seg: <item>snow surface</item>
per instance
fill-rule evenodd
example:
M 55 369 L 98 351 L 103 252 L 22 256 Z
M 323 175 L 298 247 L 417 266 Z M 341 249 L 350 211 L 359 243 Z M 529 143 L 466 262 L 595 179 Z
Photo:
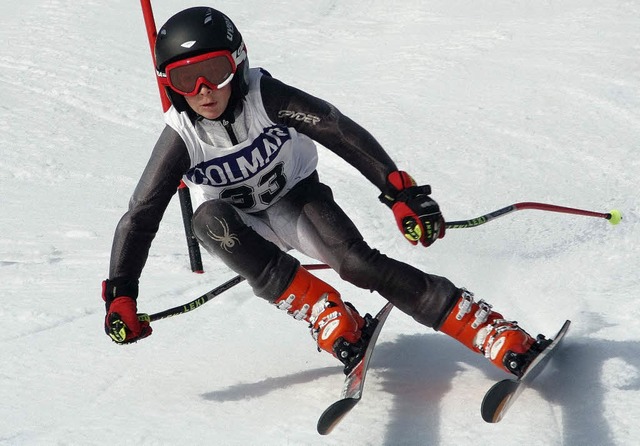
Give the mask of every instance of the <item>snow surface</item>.
M 625 218 L 616 228 L 601 219 L 533 211 L 517 212 L 478 228 L 452 230 L 429 250 L 410 247 L 396 230 L 391 214 L 377 201 L 377 190 L 343 161 L 321 148 L 321 174 L 372 245 L 391 255 L 467 287 L 531 331 L 553 335 L 566 318 L 574 321 L 569 336 L 547 371 L 498 426 L 480 419 L 479 406 L 486 388 L 505 375 L 474 353 L 395 310 L 381 336 L 368 379 L 365 399 L 328 438 L 315 432 L 316 417 L 338 396 L 342 370 L 330 355 L 317 353 L 305 327 L 254 297 L 244 283 L 190 314 L 156 322 L 153 336 L 132 346 L 117 346 L 103 334 L 100 283 L 107 273 L 112 234 L 163 124 L 139 2 L 128 0 L 20 0 L 0 4 L 0 144 L 0 209 L 0 321 L 0 445 L 178 444 L 183 445 L 629 445 L 640 439 L 640 211 L 638 200 L 640 165 L 640 2 L 619 0 L 462 0 L 242 1 L 217 1 L 214 6 L 230 14 L 245 36 L 253 66 L 266 66 L 276 77 L 328 100 L 373 132 L 401 167 L 431 185 L 447 219 L 471 218 L 518 201 L 538 201 L 605 212 L 618 207 Z M 140 310 L 152 313 L 185 303 L 234 276 L 219 260 L 204 256 L 206 275 L 190 273 L 177 198 L 166 214 L 141 281 Z M 317 272 L 364 312 L 375 312 L 384 302 L 381 297 L 342 283 L 332 271 Z M 193 1 L 156 1 L 157 24 Z

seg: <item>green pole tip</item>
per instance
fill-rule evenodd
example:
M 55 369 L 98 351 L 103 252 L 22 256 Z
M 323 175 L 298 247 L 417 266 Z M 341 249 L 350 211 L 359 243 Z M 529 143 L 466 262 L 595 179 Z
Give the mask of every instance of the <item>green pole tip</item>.
M 620 223 L 622 219 L 622 215 L 620 211 L 615 209 L 610 211 L 608 219 L 609 221 L 612 225 L 616 225 Z

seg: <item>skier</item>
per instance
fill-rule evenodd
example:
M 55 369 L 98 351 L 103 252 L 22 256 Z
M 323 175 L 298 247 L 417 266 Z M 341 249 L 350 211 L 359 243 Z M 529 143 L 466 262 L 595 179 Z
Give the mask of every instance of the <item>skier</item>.
M 533 338 L 514 322 L 506 320 L 487 303 L 443 277 L 427 273 L 386 256 L 368 246 L 356 226 L 334 200 L 330 188 L 318 179 L 316 141 L 343 158 L 381 191 L 380 200 L 391 209 L 400 230 L 410 243 L 427 247 L 445 235 L 445 223 L 437 203 L 430 196 L 430 185 L 418 185 L 408 173 L 400 170 L 373 136 L 329 103 L 277 80 L 262 69 L 249 67 L 246 48 L 239 31 L 226 15 L 210 7 L 195 7 L 181 11 L 169 19 L 159 31 L 155 48 L 157 74 L 173 106 L 165 114 L 166 124 L 114 235 L 108 279 L 103 282 L 103 298 L 106 303 L 105 331 L 116 343 L 127 344 L 149 336 L 153 332 L 148 322 L 137 318 L 138 281 L 165 209 L 183 178 L 197 207 L 191 223 L 199 244 L 248 281 L 255 294 L 309 325 L 318 347 L 340 359 L 347 371 L 366 345 L 370 316 L 362 317 L 333 287 L 311 274 L 288 252 L 291 248 L 328 264 L 344 280 L 362 288 L 375 291 L 418 322 L 453 337 L 504 370 L 518 376 L 545 344 L 544 337 Z

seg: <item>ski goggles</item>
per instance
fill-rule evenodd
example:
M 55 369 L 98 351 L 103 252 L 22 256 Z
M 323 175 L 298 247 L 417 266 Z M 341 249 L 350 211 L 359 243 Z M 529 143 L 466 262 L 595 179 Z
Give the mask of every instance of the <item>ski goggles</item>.
M 230 83 L 236 73 L 238 65 L 246 59 L 246 50 L 243 42 L 234 54 L 226 50 L 209 52 L 177 61 L 167 65 L 164 73 L 158 73 L 161 83 L 169 87 L 177 93 L 186 96 L 196 96 L 203 84 L 214 90 L 221 89 Z

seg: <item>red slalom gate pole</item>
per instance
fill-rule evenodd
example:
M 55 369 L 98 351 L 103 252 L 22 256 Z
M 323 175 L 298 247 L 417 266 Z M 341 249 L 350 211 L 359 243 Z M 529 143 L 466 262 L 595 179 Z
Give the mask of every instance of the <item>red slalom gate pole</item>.
M 155 72 L 155 44 L 157 36 L 157 30 L 151 3 L 151 0 L 141 0 L 141 4 L 150 50 Z M 171 104 L 164 89 L 156 75 L 156 79 L 158 87 L 163 110 L 164 113 L 170 108 Z
M 191 270 L 196 273 L 204 273 L 203 269 L 202 258 L 198 242 L 193 232 L 191 223 L 193 215 L 193 208 L 189 191 L 185 183 L 181 181 L 178 191 L 179 198 L 190 262 Z M 157 30 L 150 0 L 141 0 L 141 4 L 150 50 L 155 72 L 155 44 L 157 36 Z M 170 108 L 171 103 L 156 73 L 156 80 L 164 113 Z

